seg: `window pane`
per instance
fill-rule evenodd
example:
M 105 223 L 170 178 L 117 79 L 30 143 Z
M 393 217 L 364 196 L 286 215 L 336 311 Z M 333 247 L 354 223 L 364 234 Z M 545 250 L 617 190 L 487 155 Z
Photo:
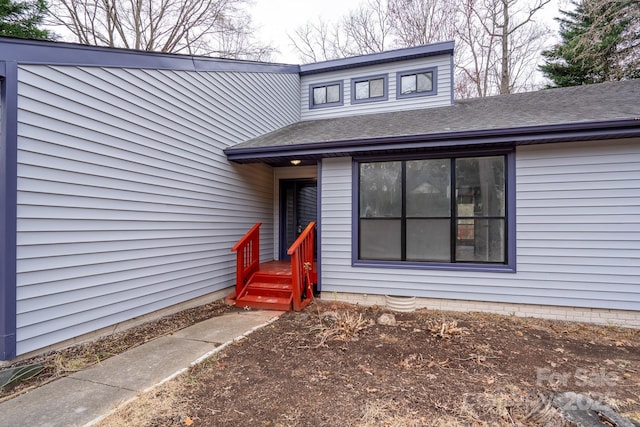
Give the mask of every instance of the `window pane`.
M 451 175 L 450 168 L 451 161 L 448 159 L 432 159 L 428 160 L 408 161 L 406 168 L 406 213 L 408 217 L 449 217 L 451 209 L 450 192 L 451 194 L 450 179 Z
M 406 256 L 408 261 L 437 261 L 450 262 L 450 220 L 444 219 L 436 219 L 434 220 L 407 220 L 406 229 Z
M 404 76 L 401 77 L 401 94 L 407 94 L 416 92 L 416 76 L 417 75 L 413 74 L 412 75 L 408 75 Z
M 401 220 L 372 220 L 362 219 L 360 222 L 360 259 L 393 260 L 401 260 Z
M 505 240 L 504 219 L 462 219 L 457 221 L 456 244 L 456 261 L 485 262 L 505 262 L 505 249 L 504 244 Z
M 427 72 L 429 73 L 421 73 L 417 74 L 417 91 L 420 92 L 431 91 L 433 90 L 433 86 L 432 77 L 433 77 L 432 72 Z
M 326 86 L 326 95 L 327 103 L 339 102 L 340 100 L 340 87 L 341 86 L 337 85 Z
M 376 97 L 380 97 L 384 96 L 384 79 L 375 79 L 369 81 L 370 91 L 369 96 L 373 98 Z
M 326 88 L 324 87 L 318 87 L 313 89 L 313 101 L 314 105 L 317 105 L 326 103 Z
M 375 163 L 360 163 L 360 218 L 400 217 L 402 210 L 402 193 L 401 162 L 377 162 Z
M 367 81 L 362 81 L 364 82 L 359 82 L 355 83 L 355 99 L 365 99 L 369 98 L 369 82 Z
M 495 157 L 485 157 L 456 159 L 456 194 L 457 216 L 461 217 L 480 216 L 505 216 L 505 164 L 503 155 Z

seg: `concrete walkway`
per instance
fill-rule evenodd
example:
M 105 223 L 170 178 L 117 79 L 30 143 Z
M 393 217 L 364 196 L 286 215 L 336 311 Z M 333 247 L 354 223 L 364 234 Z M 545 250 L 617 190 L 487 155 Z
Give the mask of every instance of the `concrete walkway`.
M 140 392 L 151 388 L 178 375 L 236 340 L 277 319 L 283 313 L 275 311 L 246 311 L 230 313 L 201 322 L 170 335 L 161 337 L 106 360 L 99 364 L 47 384 L 32 391 L 0 404 L 0 427 L 27 426 L 54 427 L 61 426 L 89 426 L 95 424 L 121 404 L 133 398 Z

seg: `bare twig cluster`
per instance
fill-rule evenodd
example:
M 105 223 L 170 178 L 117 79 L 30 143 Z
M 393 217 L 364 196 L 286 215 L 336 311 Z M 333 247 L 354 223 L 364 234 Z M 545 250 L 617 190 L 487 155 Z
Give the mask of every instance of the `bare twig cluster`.
M 478 97 L 515 92 L 531 88 L 533 75 L 537 65 L 539 52 L 547 42 L 550 29 L 536 19 L 551 0 L 464 0 L 453 2 L 441 0 L 367 0 L 338 21 L 330 23 L 322 20 L 310 22 L 296 30 L 289 38 L 303 62 L 312 62 L 354 55 L 372 53 L 390 49 L 420 45 L 446 40 L 454 40 L 456 44 L 456 94 L 458 98 Z
M 67 32 L 71 32 L 79 43 L 98 46 L 119 47 L 141 50 L 176 53 L 203 54 L 235 58 L 265 59 L 273 50 L 252 41 L 251 18 L 243 11 L 249 0 L 51 0 L 49 5 L 50 13 L 50 25 L 64 28 Z
M 450 321 L 444 320 L 437 322 L 431 321 L 427 326 L 430 332 L 435 336 L 442 339 L 449 339 L 455 336 L 463 335 L 468 333 L 465 328 L 458 326 L 457 321 L 453 320 Z
M 358 313 L 347 311 L 342 311 L 338 312 L 333 312 L 323 313 L 320 317 L 320 323 L 313 330 L 321 340 L 317 347 L 326 346 L 326 342 L 330 340 L 346 341 L 351 340 L 357 340 L 358 334 L 363 330 L 373 324 L 373 322 L 363 317 L 362 313 Z

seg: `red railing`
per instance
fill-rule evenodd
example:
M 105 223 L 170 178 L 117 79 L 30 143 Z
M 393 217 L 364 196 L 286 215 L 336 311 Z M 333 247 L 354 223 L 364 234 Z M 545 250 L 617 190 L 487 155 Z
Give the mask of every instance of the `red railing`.
M 236 253 L 237 260 L 236 265 L 236 296 L 239 296 L 253 273 L 259 269 L 259 230 L 262 223 L 258 222 L 233 246 L 231 250 Z
M 313 299 L 313 291 L 312 274 L 314 258 L 314 231 L 316 223 L 312 221 L 298 237 L 288 250 L 288 255 L 291 256 L 293 295 L 293 308 L 296 312 L 301 310 Z

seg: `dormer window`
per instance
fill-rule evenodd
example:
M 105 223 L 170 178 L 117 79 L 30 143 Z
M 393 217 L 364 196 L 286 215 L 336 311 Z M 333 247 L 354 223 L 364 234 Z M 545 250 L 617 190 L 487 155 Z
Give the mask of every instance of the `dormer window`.
M 437 94 L 437 69 L 433 67 L 431 68 L 401 72 L 397 72 L 397 98 L 401 98 L 432 95 Z
M 386 100 L 388 99 L 388 92 L 387 75 L 378 75 L 376 76 L 372 76 L 353 79 L 351 81 L 351 103 L 353 104 L 377 101 Z
M 343 105 L 343 88 L 342 81 L 337 81 L 328 83 L 314 84 L 309 86 L 309 92 L 310 98 L 309 109 L 337 106 Z

